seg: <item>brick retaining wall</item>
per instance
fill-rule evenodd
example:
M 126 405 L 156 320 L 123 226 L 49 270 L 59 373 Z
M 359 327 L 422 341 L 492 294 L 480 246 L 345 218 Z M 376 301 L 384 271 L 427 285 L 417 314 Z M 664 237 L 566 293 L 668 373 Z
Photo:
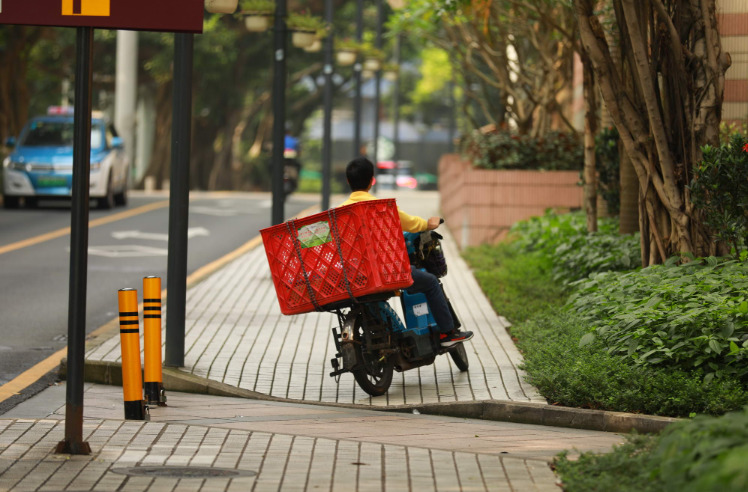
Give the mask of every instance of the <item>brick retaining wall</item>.
M 439 161 L 439 187 L 441 211 L 446 223 L 460 248 L 487 243 L 496 243 L 505 237 L 509 229 L 515 222 L 534 216 L 542 215 L 548 207 L 564 211 L 583 207 L 583 189 L 578 184 L 580 177 L 578 171 L 542 171 L 473 169 L 470 163 L 457 154 L 445 154 Z

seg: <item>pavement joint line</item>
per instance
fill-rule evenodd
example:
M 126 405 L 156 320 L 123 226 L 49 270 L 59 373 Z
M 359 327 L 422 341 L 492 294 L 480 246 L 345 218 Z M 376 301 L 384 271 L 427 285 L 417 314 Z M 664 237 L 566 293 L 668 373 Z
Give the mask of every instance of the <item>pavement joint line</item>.
M 620 433 L 627 433 L 635 430 L 640 433 L 658 433 L 670 424 L 682 420 L 677 418 L 549 405 L 539 403 L 504 400 L 488 400 L 424 403 L 381 406 L 371 406 L 362 404 L 301 400 L 271 396 L 263 393 L 237 387 L 191 374 L 177 368 L 163 368 L 163 385 L 170 391 L 278 402 L 396 413 L 418 413 L 428 415 L 487 420 Z M 94 361 L 86 360 L 84 366 L 84 378 L 86 382 L 118 386 L 122 384 L 120 363 L 111 361 Z M 59 375 L 64 379 L 66 375 L 66 361 L 62 360 Z
M 17 376 L 0 387 L 0 403 L 16 395 L 33 384 L 56 367 L 61 366 L 65 360 L 67 352 L 67 347 L 59 350 Z M 260 235 L 254 237 L 235 250 L 198 269 L 186 278 L 186 288 L 193 286 L 233 260 L 254 249 L 263 241 Z M 98 346 L 119 332 L 119 318 L 115 317 L 86 336 L 86 352 Z M 153 203 L 98 219 L 89 222 L 89 228 L 94 227 L 161 208 L 169 204 L 168 200 Z M 71 231 L 69 227 L 39 236 L 0 247 L 0 254 L 63 236 Z M 313 205 L 301 211 L 295 217 L 305 216 L 319 209 L 319 205 Z M 166 296 L 167 290 L 163 289 L 161 293 L 162 300 Z M 137 308 L 142 311 L 142 301 Z

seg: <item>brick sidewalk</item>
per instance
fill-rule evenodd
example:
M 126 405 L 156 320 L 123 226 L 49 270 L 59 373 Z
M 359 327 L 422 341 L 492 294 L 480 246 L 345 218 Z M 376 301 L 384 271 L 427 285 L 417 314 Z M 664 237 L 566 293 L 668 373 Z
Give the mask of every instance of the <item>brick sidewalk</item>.
M 306 490 L 355 491 L 380 490 L 558 491 L 556 479 L 547 462 L 564 448 L 604 452 L 623 440 L 619 434 L 560 427 L 418 414 L 372 411 L 407 404 L 440 404 L 458 410 L 475 402 L 516 402 L 511 419 L 541 410 L 563 410 L 549 405 L 523 378 L 520 355 L 506 331 L 507 322 L 495 313 L 457 251 L 453 237 L 442 227 L 450 271 L 443 284 L 464 327 L 475 332 L 475 338 L 466 345 L 471 370 L 459 372 L 448 357 L 439 357 L 433 365 L 397 374 L 388 395 L 373 399 L 357 388 L 351 375 L 343 375 L 339 384 L 328 376 L 334 349 L 330 331 L 335 319 L 328 312 L 283 317 L 278 306 L 262 246 L 253 249 L 187 289 L 185 367 L 180 370 L 198 381 L 210 381 L 296 402 L 292 403 L 180 393 L 167 389 L 168 406 L 152 408 L 150 422 L 123 421 L 122 388 L 87 384 L 84 399 L 84 439 L 92 446 L 91 456 L 55 455 L 54 446 L 64 438 L 64 385 L 47 389 L 0 418 L 0 491 L 65 490 L 189 491 Z M 114 330 L 86 354 L 87 372 L 97 365 L 116 373 L 120 357 L 118 330 Z M 409 213 L 424 216 L 437 215 L 438 198 L 435 193 L 398 194 L 398 204 Z M 560 426 L 559 416 L 549 411 L 548 417 Z M 589 417 L 570 413 L 571 420 Z
M 408 414 L 394 414 L 368 410 L 272 402 L 191 394 L 169 393 L 169 406 L 151 409 L 151 422 L 123 421 L 122 388 L 87 384 L 85 394 L 83 439 L 93 448 L 90 456 L 55 455 L 54 446 L 64 438 L 64 385 L 47 390 L 15 408 L 0 423 L 0 491 L 66 490 L 125 491 L 324 490 L 338 491 L 399 490 L 557 491 L 556 479 L 547 462 L 562 449 L 575 448 L 604 452 L 623 440 L 617 434 L 533 425 Z
M 276 397 L 305 401 L 333 403 L 352 403 L 375 406 L 492 400 L 546 403 L 536 390 L 524 381 L 520 368 L 521 356 L 506 331 L 507 322 L 495 313 L 457 250 L 455 242 L 445 226 L 438 229 L 444 236 L 443 244 L 449 264 L 449 272 L 444 281 L 445 289 L 464 327 L 476 335 L 466 346 L 471 369 L 464 373 L 459 371 L 448 356 L 438 357 L 434 364 L 395 375 L 390 391 L 385 396 L 373 398 L 358 388 L 350 374 L 343 375 L 338 385 L 329 375 L 334 349 L 331 328 L 336 321 L 333 314 L 323 313 L 285 316 L 280 313 L 264 251 L 260 245 L 187 291 L 185 371 L 200 377 Z M 438 215 L 438 195 L 434 191 L 395 194 L 401 208 L 409 213 L 424 216 Z M 119 363 L 120 359 L 119 336 L 114 336 L 86 355 L 88 361 Z M 400 313 L 399 303 L 392 302 L 393 307 Z M 249 237 L 257 231 L 248 231 Z

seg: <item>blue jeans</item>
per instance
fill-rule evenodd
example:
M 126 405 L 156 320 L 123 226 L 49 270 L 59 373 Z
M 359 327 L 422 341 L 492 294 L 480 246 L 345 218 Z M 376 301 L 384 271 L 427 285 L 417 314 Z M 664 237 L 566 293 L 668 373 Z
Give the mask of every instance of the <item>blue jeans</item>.
M 406 291 L 411 294 L 422 293 L 425 295 L 432 315 L 439 328 L 439 332 L 448 333 L 454 331 L 454 322 L 445 296 L 442 288 L 437 278 L 432 274 L 411 266 L 411 272 L 414 283 Z

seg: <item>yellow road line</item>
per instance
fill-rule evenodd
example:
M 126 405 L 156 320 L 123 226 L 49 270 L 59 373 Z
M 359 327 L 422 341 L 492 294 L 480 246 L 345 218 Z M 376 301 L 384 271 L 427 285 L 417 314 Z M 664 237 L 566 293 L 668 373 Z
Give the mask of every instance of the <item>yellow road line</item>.
M 0 387 L 0 402 L 1 402 L 15 395 L 38 380 L 57 366 L 67 353 L 67 347 L 58 351 L 24 372 L 4 385 Z
M 89 222 L 89 229 L 95 227 L 134 216 L 167 206 L 170 203 L 166 200 L 149 204 L 129 210 L 97 219 Z M 0 254 L 2 254 L 64 236 L 70 233 L 71 227 L 66 227 L 51 232 L 0 247 Z
M 67 353 L 67 347 L 56 352 L 4 385 L 0 386 L 0 403 L 17 394 L 37 381 L 51 370 L 58 366 Z M 258 246 L 262 241 L 261 236 L 256 236 L 235 250 L 198 269 L 186 278 L 186 282 L 189 286 L 206 277 L 236 258 Z M 114 322 L 119 318 L 114 318 L 113 320 L 101 326 L 88 335 L 87 338 L 96 337 L 109 330 L 118 331 L 120 326 Z M 309 214 L 317 209 L 317 204 L 299 213 L 297 217 L 302 217 Z M 122 213 L 135 212 L 149 206 L 157 205 L 164 206 L 162 201 Z M 166 295 L 166 289 L 162 289 L 162 300 Z M 115 215 L 97 220 L 111 219 Z M 138 309 L 142 309 L 141 302 Z M 0 250 L 0 254 L 5 251 Z

